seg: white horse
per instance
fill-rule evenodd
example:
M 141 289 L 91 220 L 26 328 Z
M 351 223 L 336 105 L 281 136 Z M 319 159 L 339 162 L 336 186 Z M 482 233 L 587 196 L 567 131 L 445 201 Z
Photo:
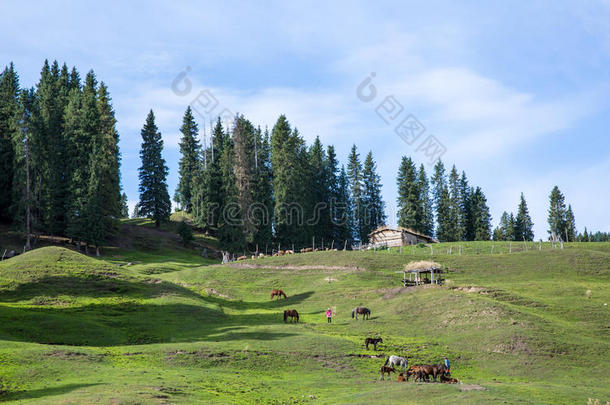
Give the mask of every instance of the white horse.
M 393 355 L 390 355 L 386 360 L 384 364 L 384 366 L 399 366 L 402 373 L 408 366 L 408 361 L 406 357 L 401 357 Z

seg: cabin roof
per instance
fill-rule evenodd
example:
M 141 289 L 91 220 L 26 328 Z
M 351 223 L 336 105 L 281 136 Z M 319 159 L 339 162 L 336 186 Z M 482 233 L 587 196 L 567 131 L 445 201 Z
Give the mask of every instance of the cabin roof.
M 393 232 L 405 232 L 422 238 L 427 240 L 431 242 L 439 242 L 430 236 L 422 234 L 413 230 L 409 228 L 401 227 L 392 228 L 385 226 L 378 227 L 369 234 L 369 238 L 375 234 L 381 233 L 386 231 Z

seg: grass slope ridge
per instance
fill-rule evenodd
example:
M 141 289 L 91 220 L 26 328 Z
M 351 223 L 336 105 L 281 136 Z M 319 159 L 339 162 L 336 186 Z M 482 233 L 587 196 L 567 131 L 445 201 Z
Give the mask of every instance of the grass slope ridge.
M 59 247 L 42 248 L 0 263 L 0 401 L 32 403 L 366 403 L 381 399 L 406 403 L 535 403 L 558 404 L 587 403 L 587 399 L 610 400 L 610 381 L 604 362 L 610 355 L 610 319 L 607 304 L 610 300 L 610 244 L 573 244 L 562 250 L 531 250 L 515 253 L 481 254 L 492 246 L 479 243 L 464 247 L 465 255 L 439 254 L 434 257 L 447 271 L 447 286 L 401 289 L 396 272 L 412 259 L 421 259 L 426 252 L 324 252 L 244 261 L 252 266 L 205 265 L 198 256 L 168 249 L 159 254 L 126 248 L 102 261 Z M 377 381 L 377 371 L 387 354 L 405 354 L 414 363 L 438 363 L 444 353 L 452 359 L 453 373 L 464 385 L 418 384 Z M 349 313 L 355 305 L 365 305 L 372 309 L 371 321 L 352 321 Z M 296 308 L 301 315 L 302 324 L 283 324 L 281 314 L 285 308 Z M 367 351 L 362 344 L 366 336 L 383 336 L 380 352 Z M 269 290 L 280 287 L 289 294 L 287 300 L 269 301 Z M 337 311 L 332 324 L 327 324 L 323 313 L 328 306 Z

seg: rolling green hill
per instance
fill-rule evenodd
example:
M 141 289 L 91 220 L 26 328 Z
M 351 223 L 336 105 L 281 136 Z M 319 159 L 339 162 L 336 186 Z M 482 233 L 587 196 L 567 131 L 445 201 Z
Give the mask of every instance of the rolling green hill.
M 431 257 L 429 247 L 361 252 L 319 252 L 244 261 L 230 265 L 212 265 L 195 252 L 170 246 L 119 246 L 105 251 L 105 259 L 95 259 L 61 247 L 44 247 L 0 263 L 0 401 L 28 403 L 371 403 L 376 402 L 417 404 L 462 403 L 583 404 L 610 401 L 610 380 L 606 364 L 610 357 L 610 244 L 569 244 L 563 250 L 535 244 L 528 248 L 496 244 L 479 242 L 459 245 L 436 244 L 433 258 L 447 270 L 445 287 L 401 288 L 398 270 L 411 260 Z M 408 355 L 410 363 L 439 363 L 444 354 L 452 360 L 452 372 L 463 384 L 401 383 L 379 380 L 378 370 L 387 354 Z M 350 311 L 356 304 L 372 308 L 371 320 L 351 320 Z M 283 324 L 282 311 L 288 308 L 296 308 L 302 316 L 300 324 Z M 364 349 L 363 342 L 366 336 L 383 336 L 379 352 Z M 279 287 L 289 295 L 286 300 L 270 301 L 269 291 Z M 328 306 L 336 311 L 332 324 L 327 324 L 323 313 Z

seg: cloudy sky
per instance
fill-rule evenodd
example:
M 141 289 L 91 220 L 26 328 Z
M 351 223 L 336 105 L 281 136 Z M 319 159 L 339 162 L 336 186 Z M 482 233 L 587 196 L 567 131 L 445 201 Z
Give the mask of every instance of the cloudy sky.
M 536 238 L 546 238 L 546 216 L 548 193 L 557 184 L 574 208 L 578 229 L 610 231 L 610 49 L 610 1 L 482 2 L 364 2 L 237 2 L 89 2 L 75 1 L 29 2 L 4 0 L 0 4 L 0 64 L 15 63 L 24 86 L 34 86 L 45 58 L 76 66 L 83 76 L 90 68 L 109 86 L 116 112 L 121 140 L 123 186 L 132 204 L 137 200 L 137 169 L 139 165 L 140 131 L 149 108 L 155 111 L 165 143 L 164 156 L 170 168 L 169 187 L 172 195 L 177 183 L 179 127 L 186 106 L 195 102 L 202 134 L 204 122 L 225 110 L 243 114 L 260 127 L 271 127 L 282 112 L 310 143 L 318 134 L 324 144 L 334 144 L 343 163 L 352 144 L 356 143 L 362 156 L 371 149 L 378 163 L 390 223 L 395 223 L 396 173 L 403 154 L 427 165 L 429 159 L 421 145 L 433 138 L 446 150 L 442 161 L 466 172 L 472 184 L 481 186 L 487 195 L 495 226 L 502 211 L 516 210 L 520 193 L 525 193 L 535 225 Z M 395 131 L 396 126 L 411 114 L 425 127 L 425 132 L 407 144 Z M 358 94 L 357 88 L 366 78 L 365 93 L 373 85 L 375 97 L 366 103 Z

